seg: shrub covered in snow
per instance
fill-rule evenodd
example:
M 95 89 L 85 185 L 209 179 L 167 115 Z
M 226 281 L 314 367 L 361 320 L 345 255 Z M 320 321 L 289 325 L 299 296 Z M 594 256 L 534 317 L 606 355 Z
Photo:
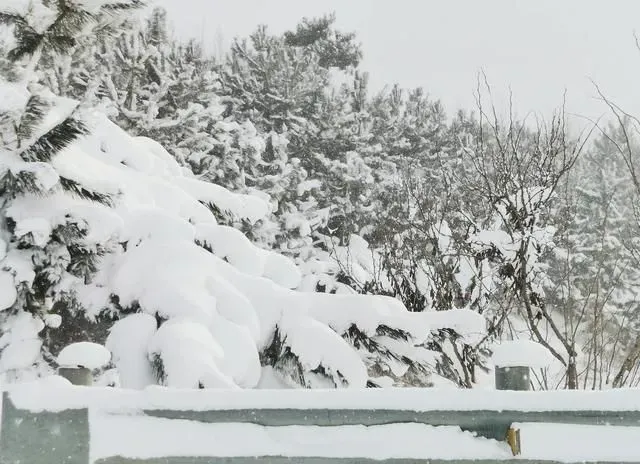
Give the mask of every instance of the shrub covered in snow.
M 318 294 L 294 291 L 301 277 L 295 265 L 284 257 L 257 248 L 235 230 L 218 224 L 207 203 L 213 203 L 240 218 L 252 220 L 269 211 L 260 198 L 234 194 L 189 176 L 161 148 L 145 139 L 133 139 L 99 113 L 86 113 L 86 123 L 90 133 L 61 147 L 48 162 L 19 160 L 19 151 L 5 149 L 1 168 L 5 177 L 28 174 L 37 182 L 41 193 L 4 194 L 2 215 L 9 227 L 3 230 L 7 250 L 2 260 L 5 303 L 1 323 L 0 362 L 4 370 L 39 371 L 48 364 L 49 351 L 46 342 L 68 326 L 63 317 L 58 328 L 48 326 L 44 338 L 40 334 L 59 308 L 71 305 L 79 316 L 102 321 L 106 313 L 119 320 L 114 326 L 106 343 L 120 372 L 122 386 L 143 387 L 153 381 L 179 387 L 256 387 L 260 378 L 261 365 L 270 365 L 295 384 L 309 387 L 386 385 L 385 377 L 401 383 L 409 369 L 413 384 L 430 385 L 432 353 L 423 345 L 429 333 L 427 315 L 409 313 L 398 301 L 387 297 Z M 54 124 L 63 120 L 70 103 L 52 98 L 46 115 Z M 4 92 L 23 93 L 25 105 L 29 94 L 19 86 L 2 83 Z M 64 190 L 63 185 L 73 185 L 73 191 Z
M 438 356 L 429 346 L 430 330 L 452 323 L 463 337 L 478 328 L 470 311 L 444 322 L 430 313 L 410 313 L 397 299 L 380 296 L 362 296 L 349 292 L 326 294 L 297 291 L 308 274 L 282 255 L 256 247 L 245 235 L 227 224 L 257 224 L 268 230 L 272 206 L 264 194 L 235 193 L 195 176 L 152 138 L 130 136 L 98 110 L 72 99 L 62 98 L 30 81 L 40 59 L 57 60 L 83 34 L 133 1 L 112 8 L 97 2 L 89 8 L 73 2 L 34 2 L 38 7 L 2 19 L 14 23 L 19 39 L 11 57 L 12 70 L 0 76 L 0 376 L 13 381 L 50 371 L 61 346 L 80 341 L 59 353 L 58 362 L 96 365 L 96 351 L 86 360 L 88 341 L 104 343 L 111 353 L 123 387 L 142 388 L 152 383 L 191 388 L 252 388 L 260 384 L 262 366 L 278 373 L 284 383 L 306 387 L 355 387 L 397 385 L 432 385 Z M 294 159 L 285 161 L 286 136 L 273 132 L 263 145 L 249 122 L 227 128 L 221 120 L 215 130 L 234 134 L 234 167 L 239 154 L 250 154 L 259 165 L 262 150 L 277 158 L 283 155 L 282 169 L 293 169 L 291 178 L 272 179 L 271 191 L 279 195 L 280 220 L 287 231 L 287 240 L 308 246 L 311 224 L 303 214 L 316 208 L 312 200 L 284 198 L 292 193 L 304 196 L 319 186 Z M 138 88 L 127 95 L 120 111 L 131 132 L 159 131 L 157 99 L 167 89 L 154 83 L 145 87 L 146 117 L 135 112 Z M 189 137 L 188 163 L 193 165 L 203 137 L 180 132 L 180 136 Z M 167 123 L 177 128 L 203 108 L 192 105 Z M 134 36 L 123 38 L 132 48 L 131 60 L 143 59 Z M 365 170 L 360 158 L 352 153 L 350 162 Z M 59 33 L 70 40 L 52 43 Z M 293 179 L 301 181 L 295 190 L 287 183 Z M 41 34 L 19 34 L 37 27 Z M 114 82 L 100 83 L 110 92 Z M 23 40 L 41 40 L 32 47 Z M 91 323 L 79 331 L 80 321 Z M 360 268 L 366 272 L 366 262 L 361 259 Z M 9 82 L 17 74 L 22 80 Z

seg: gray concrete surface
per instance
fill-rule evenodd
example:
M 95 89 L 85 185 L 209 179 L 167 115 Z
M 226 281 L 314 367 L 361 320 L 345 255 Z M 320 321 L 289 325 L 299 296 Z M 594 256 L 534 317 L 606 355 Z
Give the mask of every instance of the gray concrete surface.
M 401 410 L 340 410 L 259 409 L 255 410 L 222 410 L 200 411 L 151 410 L 143 411 L 147 416 L 191 420 L 212 423 L 229 423 L 236 422 L 253 423 L 268 426 L 303 425 L 331 426 L 360 424 L 371 425 L 414 422 L 435 425 L 453 425 L 486 437 L 504 440 L 508 427 L 515 422 L 545 422 L 574 424 L 640 426 L 640 411 L 548 411 L 536 412 L 479 410 L 471 411 L 436 411 L 420 412 Z M 2 421 L 0 433 L 0 464 L 88 464 L 90 443 L 88 410 L 84 409 L 35 413 L 15 408 L 8 395 L 4 392 Z M 360 458 L 290 457 L 267 456 L 263 457 L 173 457 L 145 460 L 140 460 L 117 457 L 101 460 L 97 464 L 252 464 L 261 463 L 286 464 L 290 463 L 309 464 L 327 463 L 332 464 L 392 464 L 487 463 L 491 461 L 454 461 L 399 459 L 378 461 Z M 505 462 L 534 463 L 539 461 L 514 460 Z
M 640 426 L 640 411 L 555 411 L 537 412 L 480 410 L 468 411 L 435 411 L 421 412 L 402 410 L 310 410 L 288 409 L 270 409 L 250 410 L 239 409 L 233 410 L 198 411 L 152 410 L 144 411 L 146 415 L 166 418 L 190 420 L 211 423 L 254 423 L 266 426 L 310 425 L 326 426 L 347 425 L 379 425 L 395 423 L 421 423 L 439 426 L 459 426 L 464 430 L 474 432 L 481 436 L 501 440 L 505 439 L 508 428 L 515 422 L 539 422 L 602 425 Z
M 0 432 L 0 464 L 88 464 L 90 443 L 88 411 L 84 409 L 63 411 L 54 413 L 50 412 L 33 413 L 15 408 L 9 398 L 7 393 L 4 393 L 2 405 L 2 422 Z
M 451 460 L 429 459 L 393 459 L 377 460 L 365 458 L 341 458 L 264 456 L 260 457 L 219 457 L 215 458 L 199 457 L 174 457 L 150 459 L 131 459 L 116 457 L 97 461 L 95 464 L 579 464 L 575 463 L 519 459 L 507 460 Z M 588 464 L 621 464 L 616 462 L 594 462 Z

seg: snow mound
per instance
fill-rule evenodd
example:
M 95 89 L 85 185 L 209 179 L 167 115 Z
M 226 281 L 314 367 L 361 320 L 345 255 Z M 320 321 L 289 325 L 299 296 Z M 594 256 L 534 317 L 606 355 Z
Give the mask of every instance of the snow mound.
M 191 178 L 181 177 L 176 177 L 173 181 L 186 192 L 199 201 L 205 204 L 212 204 L 219 208 L 222 212 L 229 212 L 238 217 L 242 217 L 254 222 L 266 216 L 269 212 L 270 208 L 268 204 L 259 198 L 255 196 L 232 193 L 223 187 L 210 183 Z
M 42 344 L 39 334 L 44 327 L 44 322 L 28 313 L 23 312 L 10 317 L 6 322 L 6 326 L 4 333 L 0 338 L 0 373 L 20 369 L 27 368 L 35 363 L 38 358 Z
M 111 359 L 111 352 L 106 348 L 100 344 L 89 342 L 78 342 L 69 345 L 62 349 L 57 358 L 58 364 L 62 367 L 84 367 L 92 370 L 101 368 L 107 365 Z
M 431 330 L 446 329 L 453 329 L 469 343 L 472 343 L 482 338 L 486 332 L 486 321 L 482 315 L 471 310 L 465 309 L 451 309 L 444 311 L 428 311 L 423 313 L 428 321 Z
M 550 352 L 542 345 L 533 341 L 527 340 L 514 340 L 512 341 L 505 341 L 496 346 L 493 350 L 492 362 L 498 367 L 507 367 L 526 366 L 536 368 L 544 368 L 549 366 L 555 361 Z
M 15 303 L 17 296 L 17 292 L 15 287 L 15 283 L 12 275 L 4 271 L 0 271 L 0 310 L 4 310 L 9 308 Z
M 152 338 L 148 347 L 149 355 L 155 363 L 159 361 L 158 374 L 162 383 L 178 388 L 237 388 L 233 380 L 220 371 L 217 365 L 218 360 L 224 356 L 224 352 L 207 328 L 199 323 L 186 320 L 170 320 L 161 326 Z
M 106 348 L 111 351 L 114 364 L 119 372 L 120 385 L 124 388 L 141 389 L 155 383 L 155 378 L 153 374 L 151 365 L 148 360 L 147 351 L 151 338 L 157 330 L 157 323 L 154 317 L 148 314 L 139 313 L 130 315 L 118 321 L 111 327 L 110 332 L 105 344 Z

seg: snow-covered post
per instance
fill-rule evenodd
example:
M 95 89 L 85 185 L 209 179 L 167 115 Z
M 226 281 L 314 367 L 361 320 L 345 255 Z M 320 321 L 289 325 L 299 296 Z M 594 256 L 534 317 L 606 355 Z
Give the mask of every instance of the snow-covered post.
M 492 360 L 495 367 L 495 386 L 497 390 L 516 390 L 523 391 L 530 390 L 531 384 L 531 368 L 536 367 L 544 367 L 548 365 L 549 353 L 543 346 L 535 342 L 527 340 L 515 340 L 503 342 L 493 349 L 493 353 Z
M 92 371 L 104 367 L 110 362 L 111 354 L 104 346 L 90 342 L 78 342 L 66 346 L 60 353 L 57 359 L 59 367 L 58 371 L 59 375 L 65 378 L 75 385 L 91 386 L 93 383 L 93 378 Z
M 76 366 L 78 367 L 59 367 L 58 374 L 68 380 L 74 385 L 91 386 L 93 382 L 92 374 L 90 370 L 84 367 Z

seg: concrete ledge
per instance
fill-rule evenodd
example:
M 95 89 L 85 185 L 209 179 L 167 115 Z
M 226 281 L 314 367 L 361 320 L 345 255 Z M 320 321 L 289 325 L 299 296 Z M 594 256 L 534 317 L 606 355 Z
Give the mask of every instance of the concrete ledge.
M 519 459 L 499 460 L 454 460 L 402 458 L 379 460 L 364 458 L 302 457 L 267 456 L 259 457 L 171 457 L 148 459 L 140 459 L 116 457 L 98 460 L 93 464 L 498 464 L 502 463 L 509 464 L 580 464 L 578 463 Z M 602 462 L 591 461 L 587 464 L 621 464 L 618 462 Z
M 429 411 L 421 412 L 401 410 L 365 410 L 343 409 L 310 410 L 290 409 L 231 409 L 229 410 L 194 411 L 158 410 L 146 410 L 145 414 L 149 416 L 173 419 L 180 419 L 211 423 L 253 423 L 265 426 L 313 425 L 322 426 L 355 425 L 382 425 L 396 423 L 419 423 L 437 426 L 459 426 L 462 430 L 474 432 L 483 437 L 504 440 L 512 423 L 533 422 L 600 425 L 640 426 L 640 411 L 503 411 L 483 410 L 461 411 Z

